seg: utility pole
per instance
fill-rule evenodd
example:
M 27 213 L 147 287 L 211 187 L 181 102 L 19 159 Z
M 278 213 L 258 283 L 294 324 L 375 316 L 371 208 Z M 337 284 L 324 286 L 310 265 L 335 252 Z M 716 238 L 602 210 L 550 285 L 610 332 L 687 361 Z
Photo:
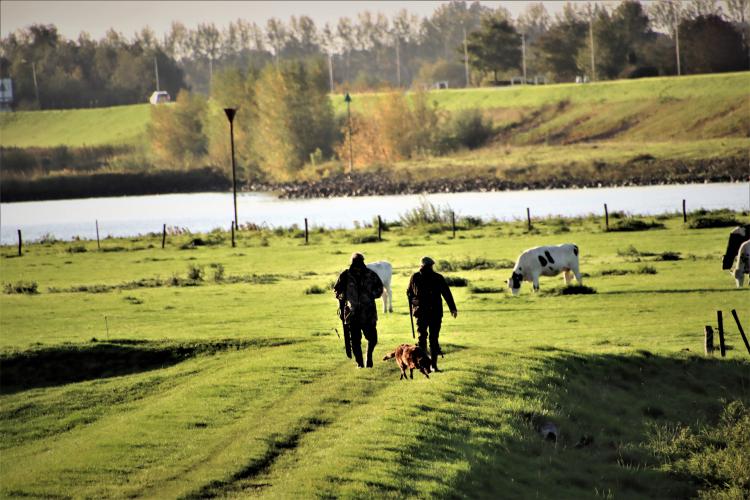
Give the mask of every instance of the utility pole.
M 679 46 L 679 22 L 680 21 L 676 20 L 675 25 L 675 38 L 676 46 L 675 44 L 676 51 L 676 55 L 677 75 L 680 76 L 681 74 L 680 49 Z
M 523 79 L 523 83 L 526 84 L 527 82 L 526 56 L 526 54 L 525 33 L 523 32 L 521 33 L 522 41 L 522 57 Z
M 154 58 L 155 75 L 156 81 L 156 90 L 159 91 L 160 89 L 159 76 L 157 59 L 155 55 Z
M 328 56 L 329 77 L 330 91 L 332 94 L 334 91 L 334 87 L 333 70 L 332 55 L 329 51 Z
M 594 45 L 593 28 L 594 12 L 589 3 L 589 28 L 590 42 L 591 64 L 591 70 L 592 76 L 591 80 L 592 82 L 596 80 L 595 59 L 595 50 Z
M 353 169 L 353 157 L 352 134 L 351 121 L 350 106 L 351 98 L 349 93 L 347 92 L 345 97 L 345 101 L 347 105 L 347 120 L 348 124 L 349 144 L 349 174 L 351 174 Z
M 37 104 L 38 109 L 41 109 L 41 105 L 39 96 L 39 92 L 37 78 L 35 68 L 35 64 L 32 60 L 31 66 L 32 64 L 32 73 L 35 92 Z
M 400 60 L 399 39 L 397 36 L 395 42 L 396 55 L 396 59 L 397 79 L 397 85 L 400 89 L 401 85 L 401 79 Z
M 463 31 L 464 58 L 465 74 L 466 85 L 467 89 L 470 85 L 469 72 L 468 59 L 467 36 L 466 32 L 466 28 L 464 26 Z

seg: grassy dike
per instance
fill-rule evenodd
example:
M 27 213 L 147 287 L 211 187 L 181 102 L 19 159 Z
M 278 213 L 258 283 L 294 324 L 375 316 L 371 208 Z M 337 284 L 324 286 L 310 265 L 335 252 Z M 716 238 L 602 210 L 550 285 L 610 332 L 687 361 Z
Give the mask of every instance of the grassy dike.
M 381 242 L 364 243 L 373 231 L 314 230 L 307 247 L 299 230 L 240 232 L 237 248 L 230 247 L 227 233 L 170 236 L 161 250 L 161 235 L 103 240 L 101 252 L 92 241 L 38 243 L 27 246 L 23 257 L 13 257 L 14 247 L 2 247 L 2 283 L 36 282 L 38 294 L 0 294 L 0 447 L 0 495 L 4 497 L 190 498 L 205 497 L 406 497 L 679 498 L 722 491 L 737 499 L 749 488 L 750 361 L 728 311 L 734 308 L 750 331 L 748 289 L 738 290 L 720 264 L 728 229 L 686 229 L 679 217 L 656 218 L 666 228 L 634 232 L 603 232 L 599 219 L 540 220 L 529 233 L 522 223 L 493 223 L 452 233 L 438 226 L 389 229 Z M 373 370 L 357 370 L 344 356 L 332 294 L 305 293 L 328 288 L 356 249 L 372 261 L 385 258 L 394 264 L 394 315 L 380 315 L 377 357 L 412 338 L 403 290 L 421 255 L 427 254 L 457 270 L 444 274 L 469 279 L 469 287 L 453 287 L 460 315 L 444 318 L 442 372 L 401 382 L 395 364 L 377 361 Z M 580 246 L 584 282 L 598 292 L 590 295 L 531 294 L 527 283 L 515 299 L 501 288 L 518 253 L 532 245 L 573 241 Z M 716 309 L 724 310 L 727 358 L 702 356 L 703 325 L 716 323 Z M 543 441 L 536 430 L 548 420 L 560 428 L 557 443 Z M 561 280 L 542 278 L 542 292 L 550 292 Z M 750 222 L 748 213 L 734 216 Z

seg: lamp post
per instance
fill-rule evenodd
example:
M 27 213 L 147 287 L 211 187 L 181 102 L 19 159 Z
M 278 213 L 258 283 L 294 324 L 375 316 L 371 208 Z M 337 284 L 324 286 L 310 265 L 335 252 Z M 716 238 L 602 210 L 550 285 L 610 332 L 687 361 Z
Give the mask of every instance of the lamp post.
M 349 143 L 349 174 L 353 173 L 352 172 L 353 166 L 353 158 L 352 135 L 351 121 L 350 106 L 351 98 L 349 93 L 347 92 L 345 97 L 345 101 L 347 105 L 347 119 L 348 123 Z
M 233 189 L 234 215 L 234 228 L 238 229 L 237 204 L 236 179 L 235 152 L 234 151 L 233 122 L 233 121 L 237 111 L 237 108 L 225 108 L 224 110 L 230 125 L 230 135 L 231 151 L 232 167 Z M 234 248 L 235 244 L 233 239 L 232 245 Z

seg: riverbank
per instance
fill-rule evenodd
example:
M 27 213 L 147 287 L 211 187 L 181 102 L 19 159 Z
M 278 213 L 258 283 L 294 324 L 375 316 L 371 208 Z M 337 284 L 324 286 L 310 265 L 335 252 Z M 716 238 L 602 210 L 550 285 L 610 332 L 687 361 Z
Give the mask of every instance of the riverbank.
M 334 173 L 318 180 L 296 181 L 283 183 L 255 182 L 238 187 L 241 192 L 272 192 L 284 199 L 305 199 L 341 196 L 361 196 L 525 190 L 530 189 L 555 189 L 728 182 L 744 182 L 750 180 L 747 157 L 738 156 L 726 158 L 702 159 L 658 160 L 647 154 L 624 163 L 595 161 L 587 164 L 551 165 L 536 165 L 520 168 L 494 168 L 453 165 L 449 169 L 463 173 L 456 176 L 449 176 L 449 171 L 443 168 L 378 168 L 350 174 Z M 32 179 L 6 179 L 0 186 L 0 196 L 3 202 L 11 202 L 178 193 L 223 192 L 231 190 L 231 179 L 218 169 L 206 168 L 196 170 L 129 173 L 104 173 L 84 175 L 57 175 Z

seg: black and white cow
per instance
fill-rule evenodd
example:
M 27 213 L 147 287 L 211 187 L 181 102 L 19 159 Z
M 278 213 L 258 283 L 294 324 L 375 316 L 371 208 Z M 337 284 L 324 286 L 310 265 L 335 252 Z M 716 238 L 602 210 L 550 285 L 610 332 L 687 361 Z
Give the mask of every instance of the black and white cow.
M 507 283 L 515 297 L 519 294 L 522 281 L 528 281 L 533 283 L 533 288 L 535 292 L 539 290 L 539 276 L 555 276 L 563 272 L 566 285 L 572 281 L 571 271 L 575 276 L 578 284 L 582 284 L 581 275 L 579 269 L 579 248 L 573 244 L 563 244 L 555 246 L 542 246 L 529 249 L 523 252 L 518 258 L 512 274 Z
M 379 261 L 368 264 L 366 266 L 377 274 L 383 284 L 383 312 L 393 312 L 391 283 L 392 279 L 392 265 L 386 261 Z
M 741 288 L 744 283 L 745 274 L 750 276 L 750 240 L 749 240 L 742 243 L 738 251 L 734 265 L 734 267 L 731 271 L 736 281 L 737 288 Z
M 723 270 L 729 270 L 732 268 L 739 251 L 740 246 L 746 241 L 750 240 L 750 225 L 749 225 L 735 227 L 730 233 L 726 251 L 723 258 L 722 267 Z

